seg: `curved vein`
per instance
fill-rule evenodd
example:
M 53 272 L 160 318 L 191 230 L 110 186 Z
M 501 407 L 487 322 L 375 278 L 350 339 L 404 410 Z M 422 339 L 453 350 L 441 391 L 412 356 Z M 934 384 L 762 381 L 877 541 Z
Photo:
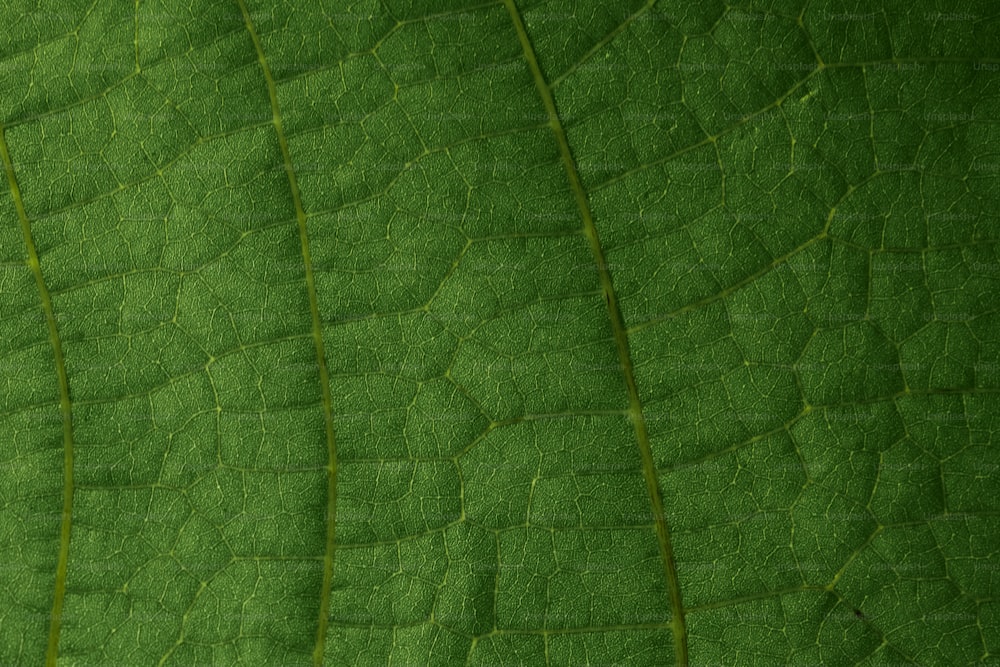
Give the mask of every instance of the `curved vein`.
M 244 0 L 237 0 L 247 29 L 253 42 L 266 83 L 273 116 L 273 122 L 294 204 L 305 271 L 305 277 L 312 322 L 312 336 L 314 340 L 320 378 L 328 457 L 327 471 L 328 493 L 325 521 L 327 530 L 323 561 L 323 574 L 316 641 L 312 657 L 313 663 L 317 667 L 323 664 L 325 641 L 328 623 L 335 543 L 335 528 L 337 461 L 332 412 L 332 399 L 329 383 L 329 374 L 326 362 L 318 302 L 307 231 L 307 217 L 304 210 L 281 117 L 275 82 L 263 50 L 262 44 Z
M 46 322 L 49 341 L 52 348 L 59 388 L 59 406 L 61 417 L 64 446 L 64 477 L 63 504 L 60 522 L 59 547 L 52 607 L 45 661 L 46 667 L 54 667 L 57 661 L 66 582 L 74 488 L 73 475 L 74 444 L 72 426 L 72 405 L 69 393 L 68 380 L 51 296 L 43 278 L 30 224 L 19 188 L 5 135 L 5 128 L 0 124 L 0 152 L 19 222 L 26 249 L 27 263 L 34 277 Z
M 603 249 L 600 242 L 587 197 L 581 181 L 549 86 L 539 65 L 529 36 L 514 0 L 502 0 L 513 22 L 529 68 L 546 111 L 550 127 L 555 136 L 562 161 L 583 222 L 583 231 L 589 242 L 596 265 L 610 318 L 617 350 L 627 389 L 629 404 L 628 410 L 640 451 L 643 474 L 652 509 L 662 563 L 671 603 L 675 658 L 677 664 L 685 667 L 688 663 L 687 636 L 684 610 L 668 524 L 666 520 L 648 433 L 631 361 L 627 334 Z

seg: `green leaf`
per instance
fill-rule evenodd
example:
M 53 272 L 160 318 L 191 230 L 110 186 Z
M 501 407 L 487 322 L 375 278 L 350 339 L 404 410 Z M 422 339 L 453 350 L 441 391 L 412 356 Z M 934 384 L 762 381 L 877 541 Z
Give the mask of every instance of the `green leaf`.
M 319 2 L 12 0 L 0 12 L 0 152 L 8 186 L 0 192 L 0 663 L 22 665 L 957 665 L 997 663 L 1000 655 L 1000 272 L 997 174 L 1000 169 L 1000 14 L 992 0 L 973 0 L 954 10 L 935 0 L 698 2 L 525 0 Z

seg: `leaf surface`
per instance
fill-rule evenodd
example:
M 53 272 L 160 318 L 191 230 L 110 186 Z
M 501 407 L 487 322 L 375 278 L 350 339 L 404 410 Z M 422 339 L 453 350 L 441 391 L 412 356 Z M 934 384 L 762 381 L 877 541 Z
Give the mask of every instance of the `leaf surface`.
M 1000 647 L 1000 459 L 997 177 L 1000 149 L 1000 14 L 985 0 L 948 11 L 935 2 L 702 2 L 286 2 L 141 0 L 130 4 L 16 0 L 0 9 L 0 149 L 8 187 L 0 191 L 0 550 L 0 663 L 23 665 L 960 665 L 996 662 Z

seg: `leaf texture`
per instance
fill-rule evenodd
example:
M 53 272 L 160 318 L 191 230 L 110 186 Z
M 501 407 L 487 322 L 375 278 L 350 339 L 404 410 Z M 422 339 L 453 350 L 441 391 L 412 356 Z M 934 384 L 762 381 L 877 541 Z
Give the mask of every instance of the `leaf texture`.
M 0 192 L 0 665 L 994 665 L 1000 654 L 1000 410 L 1000 273 L 997 174 L 1000 169 L 1000 11 L 986 0 L 951 9 L 935 1 L 765 0 L 751 2 L 362 0 L 346 2 L 13 0 L 0 12 L 0 152 L 8 186 Z

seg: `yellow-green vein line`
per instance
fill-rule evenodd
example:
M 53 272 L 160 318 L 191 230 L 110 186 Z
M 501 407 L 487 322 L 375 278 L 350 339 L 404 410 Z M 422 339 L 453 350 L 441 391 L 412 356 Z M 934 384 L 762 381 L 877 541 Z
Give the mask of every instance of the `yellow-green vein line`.
M 524 53 L 525 58 L 546 111 L 550 127 L 555 136 L 562 161 L 583 222 L 583 230 L 592 250 L 609 313 L 617 350 L 627 389 L 629 404 L 629 416 L 633 425 L 641 456 L 643 473 L 651 505 L 661 558 L 671 606 L 675 657 L 676 663 L 683 667 L 688 665 L 687 635 L 684 610 L 668 524 L 666 520 L 648 433 L 631 361 L 627 334 L 609 270 L 586 195 L 559 116 L 552 93 L 538 62 L 529 36 L 514 0 L 502 0 L 512 20 Z
M 272 112 L 272 119 L 280 148 L 294 204 L 298 226 L 312 323 L 312 334 L 314 341 L 320 379 L 328 456 L 327 472 L 328 494 L 325 519 L 326 531 L 319 613 L 316 641 L 313 653 L 313 665 L 322 666 L 328 622 L 335 542 L 335 520 L 336 504 L 337 460 L 328 369 L 326 363 L 320 315 L 307 231 L 307 217 L 303 207 L 287 141 L 283 128 L 275 81 L 264 53 L 262 44 L 244 0 L 237 0 L 247 29 L 253 42 L 266 83 Z
M 27 253 L 27 263 L 34 277 L 39 294 L 47 326 L 49 339 L 53 352 L 59 388 L 59 399 L 64 445 L 64 479 L 63 506 L 60 522 L 59 549 L 45 661 L 46 667 L 52 667 L 56 665 L 65 593 L 74 489 L 73 472 L 74 447 L 72 425 L 72 408 L 64 359 L 51 297 L 41 272 L 40 264 L 29 221 L 14 171 L 14 166 L 6 140 L 4 127 L 0 124 L 0 153 L 16 210 Z

